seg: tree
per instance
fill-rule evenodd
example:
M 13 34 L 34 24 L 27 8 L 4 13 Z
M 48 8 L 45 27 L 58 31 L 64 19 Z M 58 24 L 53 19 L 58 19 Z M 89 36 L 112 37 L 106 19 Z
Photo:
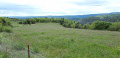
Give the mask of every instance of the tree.
M 83 26 L 80 24 L 78 24 L 78 28 L 81 29 L 83 29 Z
M 90 28 L 93 29 L 103 30 L 108 29 L 111 24 L 112 23 L 101 21 L 96 21 L 92 23 Z
M 111 26 L 110 24 L 109 30 L 114 31 L 120 31 L 120 22 L 115 22 L 114 24 L 113 22 Z
M 84 29 L 89 29 L 90 28 L 90 24 L 88 23 L 84 25 L 83 26 Z

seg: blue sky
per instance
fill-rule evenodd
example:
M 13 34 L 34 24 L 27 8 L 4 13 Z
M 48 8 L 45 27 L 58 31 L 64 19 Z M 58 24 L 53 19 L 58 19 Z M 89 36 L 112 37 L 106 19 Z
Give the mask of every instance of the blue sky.
M 116 12 L 120 12 L 120 0 L 0 0 L 0 16 L 37 16 L 52 15 L 80 15 L 89 14 L 104 13 Z

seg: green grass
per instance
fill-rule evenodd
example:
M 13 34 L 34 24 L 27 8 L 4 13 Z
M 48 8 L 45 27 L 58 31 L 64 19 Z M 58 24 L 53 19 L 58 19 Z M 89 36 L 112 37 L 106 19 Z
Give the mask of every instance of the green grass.
M 6 49 L 2 49 L 4 48 L 7 47 L 8 55 L 9 57 L 14 58 L 26 58 L 27 56 L 27 46 L 28 42 L 30 45 L 30 49 L 31 53 L 30 53 L 32 58 L 66 58 L 119 58 L 120 56 L 120 51 L 118 47 L 120 47 L 120 32 L 111 31 L 107 31 L 93 30 L 82 29 L 66 28 L 56 23 L 40 23 L 36 24 L 30 25 L 25 25 L 17 27 L 14 27 L 13 32 L 14 33 L 1 33 L 0 35 L 1 35 L 0 39 L 1 43 L 0 45 L 3 46 L 0 48 L 0 52 L 2 50 L 2 52 L 6 52 Z M 23 47 L 26 49 L 18 50 L 14 49 L 14 44 L 18 43 L 17 48 L 21 47 L 20 43 L 21 45 L 22 43 L 22 49 Z M 4 54 L 0 53 L 0 55 L 3 55 L 4 57 Z

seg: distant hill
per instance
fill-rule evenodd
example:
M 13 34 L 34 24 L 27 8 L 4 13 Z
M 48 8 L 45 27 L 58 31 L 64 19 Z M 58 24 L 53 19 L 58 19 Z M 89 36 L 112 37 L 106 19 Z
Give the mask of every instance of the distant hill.
M 114 12 L 116 13 L 111 13 L 107 14 L 94 16 L 83 18 L 81 20 L 77 20 L 81 22 L 78 22 L 82 24 L 90 23 L 90 24 L 95 21 L 97 20 L 100 21 L 113 22 L 119 22 L 120 20 L 120 13 L 118 12 Z
M 15 18 L 21 19 L 34 18 L 42 18 L 40 17 L 44 18 L 42 17 L 53 18 L 63 18 L 73 20 L 77 20 L 81 18 L 89 17 L 93 16 L 102 15 L 104 14 L 89 14 L 87 15 L 69 15 L 57 16 L 6 16 L 4 17 Z
M 7 16 L 5 17 L 14 18 L 21 19 L 34 18 L 65 18 L 66 19 L 78 21 L 82 19 L 83 18 L 91 17 L 95 16 L 99 16 L 103 15 L 101 16 L 106 15 L 119 14 L 120 14 L 120 12 L 113 12 L 111 13 L 107 13 L 95 14 L 82 15 L 70 15 L 58 16 Z
M 13 18 L 22 19 L 35 18 L 63 18 L 71 20 L 78 20 L 82 18 L 94 16 L 95 16 L 100 14 L 92 14 L 90 15 L 71 15 L 59 16 L 7 16 L 5 17 Z

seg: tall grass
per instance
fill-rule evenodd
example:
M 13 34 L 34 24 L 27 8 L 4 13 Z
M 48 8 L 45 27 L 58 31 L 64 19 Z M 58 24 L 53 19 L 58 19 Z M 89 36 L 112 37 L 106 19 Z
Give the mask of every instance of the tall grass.
M 15 32 L 11 33 L 7 33 L 3 35 L 0 34 L 2 37 L 2 45 L 0 46 L 6 46 L 8 47 L 10 51 L 8 52 L 11 53 L 7 56 L 14 58 L 27 58 L 27 46 L 28 42 L 30 46 L 30 51 L 31 57 L 36 58 L 119 58 L 120 56 L 120 50 L 116 47 L 119 47 L 120 37 L 120 33 L 118 32 L 109 31 L 91 30 L 78 29 L 70 28 L 66 28 L 56 23 L 38 23 L 40 24 L 28 25 L 27 25 L 16 27 L 12 30 Z M 5 50 L 0 48 L 0 51 Z M 0 54 L 0 55 L 4 55 L 2 54 Z
M 119 50 L 115 47 L 119 47 L 119 43 L 120 33 L 118 32 L 107 31 L 89 30 L 79 29 L 65 28 L 60 25 L 56 23 L 40 23 L 38 24 L 30 25 L 26 25 L 22 27 L 17 27 L 13 30 L 15 30 L 14 36 L 18 36 L 16 37 L 18 38 L 14 39 L 14 42 L 19 42 L 24 44 L 29 43 L 31 48 L 31 52 L 34 54 L 40 53 L 43 56 L 47 58 L 80 58 L 78 57 L 85 58 L 118 58 L 120 57 L 119 54 L 120 56 Z

